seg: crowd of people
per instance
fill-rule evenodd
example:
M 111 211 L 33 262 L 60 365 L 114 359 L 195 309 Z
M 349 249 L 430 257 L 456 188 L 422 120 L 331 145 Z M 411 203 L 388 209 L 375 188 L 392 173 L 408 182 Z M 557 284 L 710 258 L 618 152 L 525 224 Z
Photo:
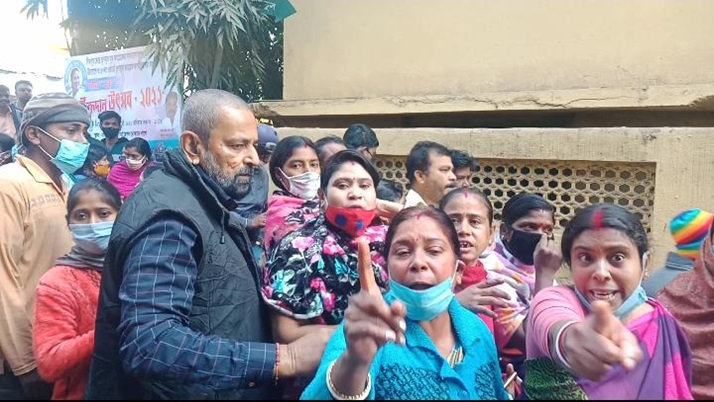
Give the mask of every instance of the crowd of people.
M 470 181 L 478 162 L 469 154 L 432 141 L 416 142 L 406 159 L 407 190 L 397 181 L 381 178 L 374 164 L 380 143 L 374 129 L 356 122 L 340 136 L 327 136 L 314 142 L 305 136 L 280 136 L 272 126 L 258 122 L 247 103 L 227 91 L 196 90 L 183 105 L 179 147 L 167 151 L 159 164 L 146 140 L 121 138 L 121 116 L 113 110 L 98 115 L 104 139 L 86 134 L 91 120 L 86 108 L 69 95 L 52 93 L 32 96 L 30 83 L 16 84 L 17 104 L 10 104 L 8 87 L 0 90 L 0 192 L 0 317 L 0 399 L 401 399 L 675 399 L 714 398 L 714 366 L 710 341 L 714 285 L 713 214 L 697 208 L 672 218 L 671 229 L 677 245 L 665 266 L 649 278 L 651 251 L 640 217 L 615 204 L 594 204 L 577 212 L 556 240 L 556 208 L 539 194 L 518 193 L 505 202 L 498 225 L 490 198 Z M 565 263 L 573 283 L 559 283 L 555 274 Z

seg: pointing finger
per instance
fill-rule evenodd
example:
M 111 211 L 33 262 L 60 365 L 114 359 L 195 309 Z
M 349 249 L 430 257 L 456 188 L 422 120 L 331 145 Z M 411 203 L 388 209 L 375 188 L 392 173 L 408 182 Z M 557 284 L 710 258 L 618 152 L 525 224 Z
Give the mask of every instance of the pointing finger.
M 361 290 L 373 296 L 381 296 L 381 293 L 374 276 L 374 271 L 372 267 L 371 257 L 368 240 L 363 237 L 357 238 L 358 252 L 358 268 Z
M 617 323 L 612 321 L 617 319 L 613 314 L 609 304 L 600 300 L 598 300 L 592 303 L 594 319 L 594 324 L 593 329 L 598 333 L 610 340 L 614 340 L 616 329 L 612 326 Z

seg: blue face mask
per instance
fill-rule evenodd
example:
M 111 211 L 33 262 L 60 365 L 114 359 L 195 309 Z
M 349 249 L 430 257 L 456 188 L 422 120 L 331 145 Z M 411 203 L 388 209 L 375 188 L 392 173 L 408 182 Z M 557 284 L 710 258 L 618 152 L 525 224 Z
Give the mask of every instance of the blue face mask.
M 50 159 L 51 162 L 61 170 L 64 174 L 72 175 L 80 168 L 84 165 L 89 151 L 89 143 L 81 143 L 65 139 L 60 140 L 46 131 L 36 126 L 36 128 L 51 138 L 59 142 L 60 146 L 55 156 L 53 157 L 41 147 L 39 147 Z
M 621 304 L 613 313 L 618 319 L 622 319 L 631 313 L 635 309 L 647 301 L 647 296 L 646 292 L 642 286 L 642 278 L 637 287 Z M 585 306 L 588 311 L 592 313 L 592 306 L 581 292 L 574 285 L 574 290 L 581 303 Z M 646 269 L 647 258 L 647 254 L 644 254 L 642 258 L 642 269 Z
M 405 305 L 407 318 L 416 321 L 431 321 L 446 310 L 454 296 L 452 287 L 453 281 L 453 276 L 444 281 L 425 290 L 413 290 L 390 279 L 390 293 Z
M 72 233 L 76 245 L 89 254 L 94 255 L 104 255 L 107 249 L 114 222 L 113 220 L 108 222 L 104 222 L 85 224 L 70 224 L 69 227 Z
M 11 150 L 11 152 L 12 160 L 15 161 L 20 150 L 20 146 L 18 144 L 14 144 Z

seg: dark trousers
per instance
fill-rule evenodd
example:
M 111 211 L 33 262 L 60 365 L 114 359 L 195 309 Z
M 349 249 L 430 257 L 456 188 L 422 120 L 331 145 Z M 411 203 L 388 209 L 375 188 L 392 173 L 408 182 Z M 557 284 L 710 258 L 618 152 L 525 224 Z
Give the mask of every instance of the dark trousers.
M 0 375 L 0 400 L 13 400 L 24 399 L 24 392 L 20 382 L 14 375 L 10 369 L 6 366 L 4 369 L 4 373 Z
M 53 388 L 51 384 L 42 383 L 36 385 L 41 388 L 43 390 L 37 389 L 36 391 L 42 396 L 30 397 L 26 396 L 24 390 L 20 381 L 13 373 L 9 366 L 6 364 L 3 365 L 4 373 L 0 375 L 0 400 L 47 400 L 51 398 Z

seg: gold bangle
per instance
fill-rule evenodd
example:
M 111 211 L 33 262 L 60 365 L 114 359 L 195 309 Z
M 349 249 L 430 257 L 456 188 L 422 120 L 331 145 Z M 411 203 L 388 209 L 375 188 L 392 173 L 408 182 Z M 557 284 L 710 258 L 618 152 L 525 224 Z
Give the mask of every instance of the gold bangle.
M 359 394 L 351 396 L 343 394 L 336 389 L 332 381 L 332 377 L 331 377 L 333 368 L 337 360 L 335 360 L 329 365 L 326 375 L 326 384 L 329 391 L 333 398 L 337 400 L 366 400 L 371 390 L 371 376 L 368 372 L 367 380 L 365 385 L 365 389 Z

